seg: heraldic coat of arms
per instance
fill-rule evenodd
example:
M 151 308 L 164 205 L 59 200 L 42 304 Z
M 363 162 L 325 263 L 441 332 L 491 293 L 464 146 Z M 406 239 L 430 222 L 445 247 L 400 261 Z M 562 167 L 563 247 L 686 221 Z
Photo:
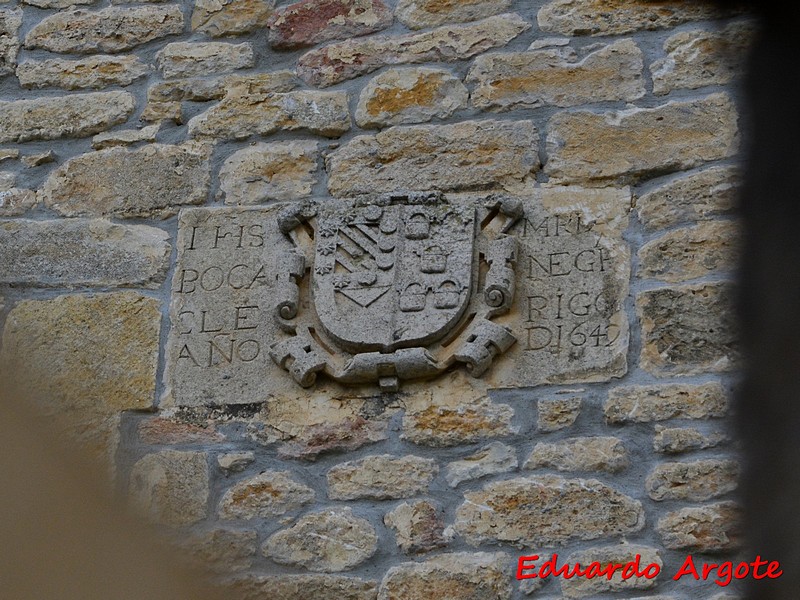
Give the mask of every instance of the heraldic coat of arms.
M 509 311 L 513 298 L 517 240 L 507 232 L 522 213 L 520 203 L 504 198 L 489 197 L 484 205 L 448 202 L 440 193 L 409 192 L 361 200 L 339 200 L 291 205 L 279 217 L 280 230 L 294 241 L 295 250 L 282 256 L 279 303 L 275 307 L 274 318 L 289 337 L 272 345 L 270 353 L 274 361 L 289 372 L 303 388 L 313 385 L 319 372 L 342 383 L 377 383 L 383 391 L 397 391 L 402 380 L 432 377 L 461 362 L 474 377 L 482 375 L 495 358 L 517 341 L 508 328 L 492 322 L 491 318 Z M 300 300 L 308 293 L 311 303 Z

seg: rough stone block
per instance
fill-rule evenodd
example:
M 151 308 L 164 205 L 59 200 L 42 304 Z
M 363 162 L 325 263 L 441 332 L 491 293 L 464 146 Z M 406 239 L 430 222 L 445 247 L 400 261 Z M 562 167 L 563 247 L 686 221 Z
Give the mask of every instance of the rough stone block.
M 704 501 L 721 496 L 736 489 L 738 484 L 739 466 L 734 460 L 705 459 L 692 462 L 670 462 L 657 465 L 648 477 L 645 484 L 646 490 L 651 499 L 658 501 L 673 500 Z
M 663 173 L 688 169 L 710 161 L 731 157 L 738 149 L 737 113 L 727 94 L 717 93 L 698 100 L 672 102 L 653 108 L 638 108 L 602 113 L 583 111 L 557 113 L 550 121 L 548 127 L 547 147 L 550 157 L 545 167 L 551 182 L 563 184 L 577 182 L 605 185 L 616 182 L 629 182 Z
M 669 28 L 686 22 L 718 17 L 725 13 L 712 4 L 699 3 L 693 0 L 670 0 L 654 3 L 648 0 L 552 0 L 541 8 L 538 14 L 538 22 L 542 31 L 570 35 L 617 35 L 642 30 L 653 30 Z
M 643 343 L 641 362 L 643 369 L 657 375 L 684 375 L 733 370 L 740 360 L 740 346 L 731 285 L 723 282 L 681 287 L 660 288 L 642 293 L 637 297 L 637 311 L 642 324 Z
M 509 8 L 512 4 L 512 0 L 469 0 L 465 2 L 453 2 L 449 0 L 399 0 L 395 13 L 398 20 L 411 29 L 420 29 L 442 25 L 447 23 L 468 22 L 477 20 L 501 13 Z
M 270 45 L 276 49 L 294 49 L 340 39 L 348 39 L 380 31 L 390 26 L 393 19 L 391 9 L 381 0 L 303 0 L 278 8 L 268 21 Z
M 275 6 L 275 0 L 195 0 L 194 7 L 191 17 L 191 29 L 216 37 L 249 33 L 266 26 Z
M 725 435 L 718 433 L 714 433 L 706 434 L 694 428 L 668 428 L 661 426 L 656 426 L 656 433 L 653 440 L 653 450 L 660 453 L 674 454 L 714 447 L 721 443 L 727 439 Z
M 18 33 L 22 23 L 22 10 L 18 8 L 16 9 L 4 9 L 0 10 L 0 78 L 1 78 L 14 72 L 17 62 L 17 56 L 20 45 L 20 41 Z
M 308 52 L 298 60 L 297 74 L 308 83 L 318 87 L 325 87 L 375 71 L 385 65 L 464 60 L 492 48 L 503 46 L 520 34 L 530 28 L 530 24 L 518 15 L 509 13 L 490 17 L 468 25 L 443 26 L 426 32 L 396 36 L 380 36 L 336 42 Z
M 624 564 L 635 560 L 636 556 L 640 556 L 639 563 L 643 568 L 650 564 L 656 564 L 659 568 L 663 568 L 663 562 L 657 549 L 649 547 L 624 543 L 617 545 L 593 548 L 570 555 L 565 562 L 572 564 L 580 563 L 584 568 L 596 562 L 600 564 L 601 568 L 609 564 Z M 610 579 L 606 576 L 587 578 L 562 579 L 561 588 L 565 598 L 582 598 L 596 594 L 637 590 L 646 590 L 655 587 L 657 580 L 643 576 L 623 579 L 622 572 L 616 571 Z
M 206 517 L 209 487 L 207 456 L 204 452 L 184 452 L 172 450 L 166 450 L 160 452 L 146 455 L 133 466 L 130 475 L 128 494 L 133 506 L 149 518 L 160 524 L 174 526 L 183 526 L 192 524 Z
M 665 58 L 657 60 L 651 64 L 650 69 L 653 79 L 653 93 L 657 95 L 666 94 L 676 89 L 694 89 L 711 85 L 722 85 L 730 83 L 743 70 L 746 53 L 754 38 L 755 28 L 751 22 L 735 22 L 718 31 L 696 30 L 680 32 L 668 38 L 664 44 Z
M 156 142 L 156 136 L 161 126 L 157 124 L 138 129 L 134 129 L 109 132 L 105 132 L 97 135 L 92 138 L 92 148 L 98 150 L 118 146 L 127 146 L 135 144 L 138 142 Z
M 644 245 L 639 251 L 640 277 L 653 278 L 672 283 L 680 282 L 716 273 L 730 271 L 738 264 L 740 245 L 738 224 L 730 221 L 714 221 L 674 230 Z
M 582 438 L 574 438 L 554 443 L 537 443 L 524 465 L 524 469 L 553 468 L 560 471 L 601 471 L 613 473 L 623 470 L 629 465 L 628 454 L 621 439 L 611 437 L 586 437 Z
M 447 545 L 448 540 L 444 534 L 444 523 L 441 512 L 435 505 L 427 501 L 418 501 L 413 503 L 404 502 L 384 516 L 384 524 L 393 530 L 398 547 L 405 553 L 425 553 Z
M 289 472 L 268 470 L 258 475 L 239 482 L 229 489 L 224 495 L 220 503 L 219 514 L 221 519 L 237 519 L 274 518 L 298 509 L 314 501 L 316 494 L 312 489 L 292 479 Z
M 487 438 L 511 435 L 518 432 L 519 428 L 512 426 L 514 411 L 509 405 L 492 403 L 488 399 L 476 401 L 464 397 L 465 402 L 459 403 L 455 402 L 442 405 L 420 403 L 415 407 L 407 409 L 402 425 L 403 431 L 401 438 L 419 445 L 442 447 L 473 443 Z
M 465 80 L 476 84 L 471 94 L 472 105 L 483 110 L 502 111 L 551 105 L 566 107 L 596 102 L 621 100 L 632 101 L 642 97 L 646 93 L 642 82 L 643 60 L 641 51 L 633 40 L 622 40 L 594 51 L 578 62 L 574 51 L 559 48 L 513 53 L 490 53 L 477 57 Z
M 87 89 L 100 89 L 113 85 L 126 86 L 150 72 L 150 67 L 135 56 L 106 56 L 100 55 L 77 60 L 53 59 L 23 62 L 17 67 L 16 74 L 22 87 L 29 89 L 56 87 L 68 90 Z
M 574 424 L 580 413 L 582 402 L 581 397 L 568 397 L 566 398 L 554 398 L 540 399 L 537 404 L 538 409 L 537 426 L 540 432 L 551 432 L 566 428 Z
M 449 70 L 426 67 L 391 68 L 374 77 L 361 92 L 354 119 L 361 128 L 380 128 L 397 125 L 427 122 L 435 118 L 444 119 L 452 115 L 455 111 L 466 107 L 468 96 L 467 88 Z
M 604 405 L 605 418 L 610 423 L 643 422 L 661 421 L 669 419 L 704 419 L 723 416 L 727 413 L 728 403 L 724 390 L 719 383 L 708 383 L 699 385 L 671 384 L 643 386 L 623 386 L 610 389 L 608 399 Z
M 742 509 L 734 502 L 724 502 L 700 507 L 688 507 L 667 514 L 658 521 L 656 528 L 666 548 L 674 550 L 686 550 L 694 552 L 726 552 L 740 549 L 742 542 Z
M 740 179 L 737 167 L 713 167 L 685 176 L 681 176 L 642 195 L 636 201 L 639 219 L 646 228 L 651 231 L 665 228 L 685 222 L 707 221 L 715 218 L 719 215 L 731 212 L 734 208 L 740 183 Z
M 0 102 L 0 143 L 55 139 L 63 137 L 85 137 L 103 131 L 127 120 L 134 110 L 135 103 L 132 94 L 120 91 L 90 93 L 58 97 L 50 97 Z
M 230 139 L 245 139 L 253 135 L 268 135 L 275 132 L 302 130 L 329 137 L 338 137 L 351 128 L 347 92 L 325 92 L 305 90 L 282 93 L 265 92 L 257 86 L 243 84 L 229 86 L 222 100 L 207 111 L 189 120 L 189 134 L 193 137 L 208 137 Z
M 255 59 L 252 44 L 248 43 L 233 44 L 218 42 L 175 42 L 166 45 L 156 56 L 158 67 L 165 79 L 183 78 L 206 75 L 225 73 L 238 69 L 253 67 L 255 63 Z
M 467 190 L 521 180 L 538 168 L 538 135 L 532 121 L 507 121 L 479 120 L 447 125 L 425 125 L 391 128 L 376 135 L 359 136 L 326 157 L 326 167 L 329 173 L 328 188 L 333 197 L 403 190 Z
M 137 428 L 139 439 L 142 443 L 151 445 L 158 444 L 170 445 L 185 444 L 213 444 L 226 440 L 225 436 L 218 432 L 214 422 L 209 422 L 201 424 L 189 423 L 176 419 L 164 417 L 158 417 L 140 421 Z
M 30 30 L 25 39 L 25 47 L 31 49 L 41 49 L 62 53 L 113 53 L 126 51 L 150 41 L 183 32 L 184 18 L 179 6 L 173 5 L 161 6 L 110 7 L 95 11 L 79 10 L 59 12 L 46 17 L 40 21 Z
M 380 500 L 406 498 L 427 491 L 428 487 L 438 472 L 438 466 L 434 460 L 413 456 L 375 455 L 356 461 L 343 463 L 332 468 L 327 475 L 329 498 L 335 500 L 349 500 L 365 498 Z
M 287 201 L 311 196 L 313 186 L 318 182 L 318 143 L 309 141 L 288 141 L 290 142 L 259 143 L 238 151 L 227 158 L 219 173 L 220 193 L 227 205 L 247 205 L 260 204 L 272 201 Z
M 291 527 L 273 534 L 266 542 L 262 548 L 264 555 L 279 563 L 302 566 L 312 571 L 335 572 L 351 569 L 367 560 L 376 552 L 378 539 L 374 529 L 367 520 L 355 516 L 350 508 L 339 508 L 304 515 Z
M 12 188 L 0 191 L 0 217 L 7 217 L 23 215 L 37 204 L 36 193 L 32 190 L 22 188 L 10 187 Z
M 133 150 L 115 147 L 85 154 L 69 160 L 52 173 L 41 189 L 39 194 L 46 206 L 65 216 L 114 216 L 122 218 L 142 217 L 147 218 L 165 218 L 175 214 L 181 205 L 202 203 L 206 200 L 210 183 L 210 145 L 196 142 L 188 142 L 181 145 L 152 144 Z M 86 181 L 92 181 L 93 185 L 87 186 Z
M 19 302 L 6 316 L 0 365 L 4 380 L 26 391 L 50 421 L 108 465 L 112 463 L 118 440 L 119 415 L 124 410 L 149 410 L 154 405 L 161 314 L 158 300 L 132 292 L 93 295 L 67 295 L 45 300 L 27 300 Z M 0 243 L 0 248 L 8 247 L 8 243 Z
M 493 442 L 475 453 L 461 460 L 450 462 L 447 466 L 445 478 L 451 487 L 456 487 L 463 482 L 481 478 L 481 477 L 513 471 L 517 468 L 518 464 L 515 449 L 499 442 Z
M 488 484 L 482 490 L 465 493 L 465 502 L 456 510 L 455 530 L 470 544 L 476 546 L 485 543 L 509 543 L 518 547 L 561 544 L 571 540 L 588 540 L 635 532 L 643 527 L 645 518 L 641 503 L 596 480 L 570 479 L 550 475 L 546 476 L 512 479 Z
M 505 553 L 465 553 L 441 554 L 424 562 L 413 562 L 403 563 L 389 569 L 380 586 L 378 600 L 392 600 L 400 598 L 407 600 L 425 600 L 433 597 L 442 600 L 510 600 L 512 592 L 510 566 L 512 562 Z
M 38 221 L 18 219 L 0 222 L 0 282 L 17 285 L 52 287 L 88 285 L 95 286 L 120 286 L 137 285 L 153 288 L 158 287 L 166 276 L 170 251 L 167 232 L 149 226 L 113 224 L 105 220 L 52 220 Z

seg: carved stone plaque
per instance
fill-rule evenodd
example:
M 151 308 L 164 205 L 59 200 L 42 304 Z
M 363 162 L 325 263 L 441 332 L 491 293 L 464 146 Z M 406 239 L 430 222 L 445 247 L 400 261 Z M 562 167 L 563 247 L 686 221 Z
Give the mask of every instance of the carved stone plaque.
M 622 305 L 627 294 L 630 263 L 627 246 L 622 239 L 630 198 L 629 191 L 538 187 L 516 197 L 493 194 L 398 193 L 362 200 L 322 200 L 254 208 L 186 208 L 180 214 L 177 267 L 173 279 L 165 403 L 186 406 L 253 403 L 278 398 L 356 398 L 394 391 L 411 398 L 430 389 L 454 393 L 453 385 L 476 389 L 605 380 L 625 373 L 628 336 Z M 449 386 L 429 386 L 447 370 Z

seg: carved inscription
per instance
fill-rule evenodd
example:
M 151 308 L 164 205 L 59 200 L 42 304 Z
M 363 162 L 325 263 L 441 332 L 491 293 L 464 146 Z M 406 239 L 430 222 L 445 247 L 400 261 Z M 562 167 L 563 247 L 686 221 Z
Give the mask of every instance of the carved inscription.
M 281 237 L 273 223 L 275 210 L 207 209 L 188 209 L 181 212 L 178 240 L 178 259 L 173 281 L 168 370 L 170 392 L 177 403 L 183 405 L 256 402 L 265 399 L 267 390 L 261 383 L 273 367 L 268 355 L 269 345 L 275 341 L 275 329 L 269 316 L 278 274 L 274 256 Z
M 627 190 L 596 190 L 566 187 L 541 187 L 525 205 L 525 215 L 513 230 L 519 243 L 520 257 L 517 303 L 508 318 L 501 321 L 518 333 L 519 344 L 510 352 L 515 359 L 504 362 L 495 380 L 502 385 L 532 385 L 545 382 L 554 383 L 605 380 L 625 373 L 628 338 L 627 323 L 622 310 L 627 293 L 630 264 L 629 251 L 621 235 L 626 225 L 630 196 Z

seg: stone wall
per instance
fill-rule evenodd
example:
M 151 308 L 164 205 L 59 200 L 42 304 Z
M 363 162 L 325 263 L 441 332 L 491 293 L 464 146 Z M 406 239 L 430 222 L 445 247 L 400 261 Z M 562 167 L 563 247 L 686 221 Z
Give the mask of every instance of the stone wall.
M 734 587 L 672 576 L 689 553 L 700 562 L 731 560 L 739 554 L 738 462 L 728 420 L 739 355 L 731 302 L 738 227 L 731 214 L 736 192 L 740 121 L 735 80 L 754 29 L 747 16 L 684 0 L 300 0 L 207 0 L 133 4 L 122 0 L 0 0 L 0 310 L 4 375 L 22 380 L 54 422 L 102 458 L 121 491 L 157 523 L 181 537 L 180 554 L 197 555 L 235 587 L 232 598 L 323 599 L 734 598 Z M 292 261 L 313 217 L 320 237 L 338 213 L 418 198 L 476 221 L 474 282 L 460 292 L 479 304 L 499 264 L 492 240 L 514 238 L 512 301 L 502 309 L 475 308 L 476 322 L 420 344 L 444 359 L 423 379 L 418 365 L 405 382 L 398 366 L 359 380 L 342 360 L 377 342 L 380 327 L 354 317 L 343 325 L 361 336 L 307 370 L 296 354 L 302 327 L 325 349 L 331 340 L 294 319 L 316 319 L 326 273 Z M 663 568 L 657 579 L 514 580 L 518 555 L 555 553 L 565 562 L 626 562 L 636 555 Z M 486 372 L 471 352 L 476 333 L 503 330 L 511 344 L 487 343 Z M 283 228 L 287 207 L 301 200 L 292 230 Z M 272 317 L 283 294 L 295 309 Z M 46 375 L 26 380 L 30 364 Z

